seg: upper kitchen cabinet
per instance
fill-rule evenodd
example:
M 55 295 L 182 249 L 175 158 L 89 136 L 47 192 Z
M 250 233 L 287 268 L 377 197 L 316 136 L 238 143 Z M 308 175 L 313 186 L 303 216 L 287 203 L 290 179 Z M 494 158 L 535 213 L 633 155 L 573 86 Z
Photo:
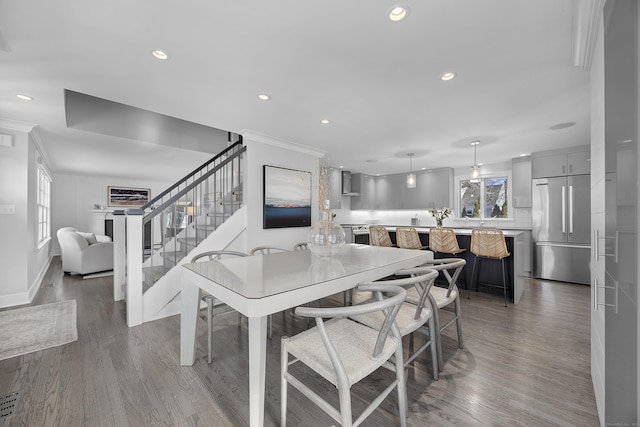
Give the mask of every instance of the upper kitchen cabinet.
M 416 188 L 406 188 L 406 182 L 402 189 L 403 198 L 401 208 L 404 209 L 428 209 L 435 208 L 450 207 L 453 177 L 453 169 L 449 168 L 444 168 L 418 173 L 417 176 Z
M 376 177 L 359 174 L 352 174 L 352 190 L 362 194 L 351 199 L 351 206 L 352 210 L 363 209 L 395 210 L 400 209 L 429 209 L 435 207 L 450 207 L 453 181 L 453 168 L 444 168 L 431 171 L 417 173 L 417 182 L 415 188 L 406 188 L 406 173 Z
M 532 163 L 530 157 L 524 157 L 522 158 L 516 158 L 512 159 L 512 182 L 513 204 L 514 208 L 526 208 L 531 207 L 532 191 L 531 187 L 532 171 Z
M 453 191 L 454 173 L 453 168 L 444 168 L 428 172 L 431 176 L 431 198 L 429 208 L 437 208 L 448 207 L 452 208 L 452 201 L 451 196 Z
M 556 150 L 533 153 L 532 158 L 532 178 L 538 178 L 560 176 L 590 174 L 590 150 L 589 146 L 580 146 L 572 149 L 560 150 Z
M 384 210 L 402 209 L 403 199 L 403 187 L 406 187 L 406 175 L 402 174 L 393 174 L 376 178 L 376 200 L 377 198 L 376 208 Z
M 342 171 L 337 168 L 329 168 L 329 187 L 330 209 L 341 209 L 342 187 Z
M 351 175 L 351 191 L 354 193 L 359 193 L 359 195 L 351 197 L 351 210 L 369 210 L 376 209 L 376 201 L 377 197 L 376 190 L 376 177 L 359 173 L 355 173 Z

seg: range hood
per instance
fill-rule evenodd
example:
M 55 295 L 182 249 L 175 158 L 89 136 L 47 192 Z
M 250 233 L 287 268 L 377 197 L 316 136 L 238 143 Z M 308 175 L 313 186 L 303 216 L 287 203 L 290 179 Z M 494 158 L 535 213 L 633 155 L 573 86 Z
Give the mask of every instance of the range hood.
M 354 192 L 352 190 L 352 177 L 351 172 L 347 171 L 342 171 L 342 195 L 349 196 L 360 196 L 360 193 Z

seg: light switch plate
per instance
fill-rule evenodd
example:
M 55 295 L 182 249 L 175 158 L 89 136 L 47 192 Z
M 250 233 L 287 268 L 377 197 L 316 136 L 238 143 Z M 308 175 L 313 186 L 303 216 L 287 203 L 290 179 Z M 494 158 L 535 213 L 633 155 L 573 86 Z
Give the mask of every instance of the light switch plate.
M 11 205 L 0 205 L 0 214 L 15 214 L 15 205 L 13 204 L 9 204 Z
M 13 146 L 13 137 L 12 135 L 0 134 L 0 146 L 4 146 L 9 147 Z

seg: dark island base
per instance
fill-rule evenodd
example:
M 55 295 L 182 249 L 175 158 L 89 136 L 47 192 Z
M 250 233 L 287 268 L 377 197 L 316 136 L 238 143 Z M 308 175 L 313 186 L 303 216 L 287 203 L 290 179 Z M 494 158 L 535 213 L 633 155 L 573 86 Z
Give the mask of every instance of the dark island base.
M 500 260 L 486 259 L 479 259 L 477 269 L 476 275 L 479 280 L 477 291 L 503 296 L 502 283 L 502 264 Z M 464 272 L 458 282 L 459 288 L 468 290 L 470 285 L 472 285 L 472 290 L 476 291 L 476 281 L 472 279 L 472 272 L 475 255 L 470 252 L 471 236 L 457 235 L 458 246 L 467 250 L 458 256 L 464 258 L 466 261 Z M 506 260 L 506 267 L 508 280 L 507 293 L 508 299 L 513 302 L 514 273 L 513 256 L 509 256 Z M 505 239 L 508 251 L 513 255 L 514 239 L 505 235 Z M 429 235 L 426 233 L 419 233 L 421 241 L 424 246 L 429 246 Z M 448 258 L 453 256 L 446 254 L 434 253 L 434 258 Z M 396 239 L 395 232 L 389 231 L 390 237 L 395 245 Z M 483 285 L 483 282 L 501 287 L 499 288 Z M 467 292 L 462 292 L 462 296 L 466 298 Z

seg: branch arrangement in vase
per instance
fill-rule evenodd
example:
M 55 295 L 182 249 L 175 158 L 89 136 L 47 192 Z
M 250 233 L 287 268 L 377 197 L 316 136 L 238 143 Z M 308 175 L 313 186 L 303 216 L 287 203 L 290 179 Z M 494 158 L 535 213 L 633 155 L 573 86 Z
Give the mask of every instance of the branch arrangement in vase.
M 436 222 L 438 227 L 442 227 L 442 221 L 445 219 L 449 217 L 449 216 L 452 212 L 449 208 L 445 207 L 441 208 L 432 208 L 430 211 L 431 215 L 436 219 Z

